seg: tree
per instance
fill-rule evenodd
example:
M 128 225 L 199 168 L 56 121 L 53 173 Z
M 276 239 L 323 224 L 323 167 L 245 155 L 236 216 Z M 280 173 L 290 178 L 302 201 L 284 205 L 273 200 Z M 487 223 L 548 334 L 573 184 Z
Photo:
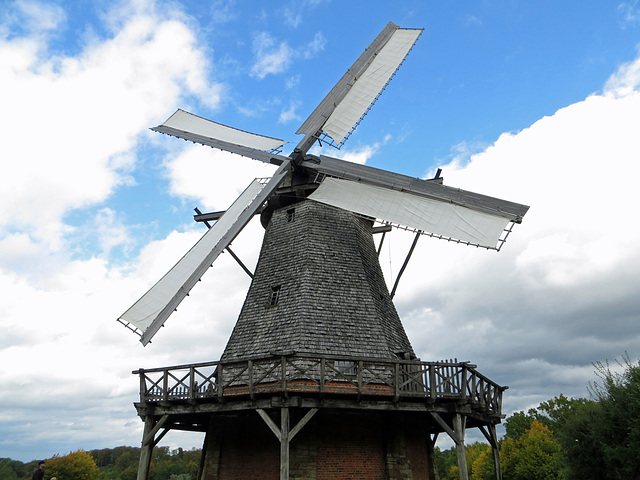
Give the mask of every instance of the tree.
M 471 470 L 472 478 L 475 480 L 495 480 L 495 469 L 493 453 L 491 447 L 487 446 L 488 448 L 484 449 L 474 461 Z
M 501 466 L 504 477 L 513 480 L 560 480 L 564 478 L 564 457 L 560 443 L 554 436 L 550 428 L 544 425 L 539 420 L 533 420 L 530 427 L 516 440 L 509 437 L 505 438 L 501 444 Z
M 91 455 L 83 450 L 72 452 L 65 456 L 61 456 L 57 455 L 47 461 L 47 469 L 46 474 L 48 478 L 55 477 L 59 480 L 94 480 L 102 478 L 102 474 L 98 468 L 95 461 Z
M 599 423 L 595 425 L 592 432 L 595 443 L 594 448 L 599 448 L 607 471 L 607 478 L 626 480 L 632 480 L 640 478 L 640 459 L 638 455 L 640 448 L 640 362 L 633 364 L 626 353 L 621 360 L 616 362 L 621 372 L 617 372 L 611 368 L 609 362 L 595 364 L 596 373 L 601 380 L 590 385 L 590 390 L 592 394 L 600 404 L 601 411 L 597 412 Z

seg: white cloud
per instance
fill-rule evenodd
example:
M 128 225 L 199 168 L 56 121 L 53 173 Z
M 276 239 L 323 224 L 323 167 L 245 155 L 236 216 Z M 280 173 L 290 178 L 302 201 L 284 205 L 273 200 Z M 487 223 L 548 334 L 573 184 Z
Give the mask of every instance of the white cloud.
M 292 48 L 287 42 L 277 42 L 271 35 L 266 32 L 262 32 L 254 36 L 253 43 L 253 50 L 256 58 L 251 70 L 251 75 L 260 79 L 264 78 L 268 75 L 273 75 L 282 73 L 288 70 L 293 61 L 298 58 L 302 58 L 306 60 L 316 57 L 324 48 L 326 40 L 320 31 L 316 33 L 313 40 L 297 49 Z
M 317 32 L 314 37 L 312 41 L 308 43 L 303 53 L 303 58 L 310 59 L 315 57 L 324 50 L 326 43 L 326 39 L 322 33 L 323 32 Z
M 24 0 L 17 0 L 7 14 L 10 21 L 20 25 L 33 36 L 48 35 L 55 31 L 66 19 L 66 15 L 63 9 L 57 5 L 41 3 L 36 1 Z
M 162 120 L 189 95 L 216 108 L 222 87 L 210 81 L 208 62 L 183 13 L 157 9 L 152 1 L 127 2 L 108 14 L 112 35 L 107 39 L 91 38 L 73 58 L 52 50 L 48 37 L 66 26 L 64 11 L 44 3 L 20 3 L 33 19 L 30 35 L 7 35 L 14 27 L 10 18 L 0 28 L 0 70 L 4 167 L 0 183 L 0 350 L 0 364 L 11 366 L 0 371 L 0 449 L 19 447 L 26 457 L 37 447 L 43 456 L 64 450 L 140 444 L 141 426 L 131 405 L 138 393 L 131 369 L 219 358 L 246 294 L 249 279 L 229 255 L 222 255 L 145 350 L 115 319 L 181 257 L 205 231 L 204 225 L 184 226 L 145 246 L 131 264 L 109 264 L 105 255 L 74 259 L 74 248 L 86 232 L 66 224 L 65 215 L 81 206 L 98 206 L 96 222 L 87 222 L 102 252 L 127 246 L 133 230 L 122 222 L 115 207 L 102 204 L 118 186 L 133 183 L 138 149 L 170 145 L 159 136 L 146 139 L 147 127 Z M 532 205 L 522 225 L 518 225 L 500 254 L 422 238 L 396 295 L 396 302 L 417 354 L 427 361 L 455 357 L 477 363 L 481 372 L 512 387 L 505 397 L 505 413 L 535 405 L 559 393 L 584 396 L 593 361 L 639 350 L 637 286 L 640 282 L 640 230 L 635 219 L 639 151 L 640 97 L 637 59 L 622 66 L 607 83 L 603 91 L 540 120 L 521 132 L 504 134 L 487 149 L 461 143 L 457 160 L 443 167 L 446 184 Z M 180 143 L 170 157 L 154 159 L 165 168 L 172 196 L 194 200 L 205 210 L 225 210 L 254 177 L 268 177 L 275 167 L 211 149 Z M 391 284 L 413 237 L 394 230 L 385 241 L 382 267 Z M 321 35 L 298 51 L 273 41 L 261 54 L 275 56 L 259 72 L 289 68 L 287 54 L 300 59 L 322 47 Z M 234 242 L 233 249 L 250 266 L 255 264 L 263 229 L 255 219 Z M 365 164 L 380 148 L 376 144 L 344 152 L 346 159 Z M 212 309 L 210 292 L 219 292 Z
M 640 56 L 633 61 L 627 62 L 620 66 L 618 70 L 606 83 L 604 89 L 604 94 L 607 96 L 624 96 L 630 94 L 640 86 Z
M 277 43 L 268 33 L 262 32 L 254 37 L 253 43 L 253 47 L 256 58 L 256 60 L 251 70 L 251 74 L 256 77 L 262 79 L 270 74 L 277 74 L 286 71 L 292 60 L 293 51 L 286 42 Z
M 420 241 L 395 299 L 418 354 L 431 360 L 453 356 L 479 364 L 480 370 L 494 379 L 511 385 L 504 408 L 522 409 L 559 394 L 586 396 L 586 379 L 594 359 L 612 358 L 640 348 L 640 338 L 635 327 L 640 306 L 634 286 L 640 282 L 640 226 L 636 221 L 636 180 L 640 174 L 640 137 L 636 132 L 640 121 L 640 94 L 634 71 L 637 60 L 623 67 L 608 81 L 603 95 L 594 95 L 542 119 L 517 134 L 506 133 L 483 152 L 472 154 L 468 162 L 443 165 L 445 184 L 531 205 L 522 225 L 517 225 L 502 251 L 496 254 L 427 239 Z M 537 387 L 525 378 L 534 363 L 543 364 L 546 374 Z M 411 239 L 395 236 L 394 264 L 399 265 Z
M 7 113 L 0 118 L 0 126 L 7 141 L 3 144 L 6 168 L 0 182 L 0 227 L 28 230 L 34 239 L 56 249 L 65 231 L 61 218 L 69 210 L 101 202 L 119 185 L 128 181 L 128 171 L 134 166 L 135 156 L 129 154 L 142 139 L 140 133 L 175 105 L 183 92 L 198 93 L 213 106 L 218 103 L 217 86 L 207 87 L 206 62 L 189 29 L 179 22 L 144 15 L 130 18 L 113 37 L 103 42 L 87 45 L 77 57 L 46 55 L 49 47 L 43 39 L 21 38 L 0 41 L 0 80 L 4 87 L 0 93 L 0 102 Z M 14 215 L 18 211 L 39 213 L 37 223 L 24 215 Z
M 621 2 L 618 6 L 618 12 L 620 16 L 619 21 L 622 28 L 632 27 L 640 23 L 640 0 L 633 0 L 631 1 L 627 1 Z
M 282 110 L 278 120 L 279 123 L 287 123 L 293 120 L 300 120 L 300 118 L 296 111 L 300 104 L 299 102 L 291 102 L 287 110 Z

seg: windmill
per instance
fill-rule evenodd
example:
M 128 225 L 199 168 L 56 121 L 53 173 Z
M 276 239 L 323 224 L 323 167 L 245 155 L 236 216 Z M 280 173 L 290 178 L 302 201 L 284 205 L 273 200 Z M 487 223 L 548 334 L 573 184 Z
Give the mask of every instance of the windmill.
M 445 186 L 438 173 L 434 179 L 424 180 L 308 152 L 316 142 L 341 147 L 389 83 L 423 30 L 399 28 L 390 21 L 296 132 L 304 137 L 287 157 L 278 151 L 286 142 L 216 123 L 180 110 L 152 130 L 278 166 L 270 180 L 254 180 L 225 212 L 195 216 L 198 221 L 216 221 L 175 266 L 117 320 L 140 335 L 142 345 L 147 345 L 195 284 L 256 214 L 260 214 L 265 236 L 253 280 L 234 331 L 219 362 L 136 372 L 141 376 L 141 402 L 135 405 L 146 424 L 138 479 L 147 477 L 151 452 L 160 428 L 206 431 L 200 479 L 233 478 L 265 446 L 261 443 L 248 447 L 229 432 L 256 428 L 255 417 L 246 413 L 255 411 L 280 442 L 280 478 L 303 478 L 305 473 L 291 473 L 290 442 L 309 423 L 315 433 L 305 433 L 301 442 L 320 450 L 330 443 L 322 427 L 327 419 L 360 409 L 367 418 L 348 416 L 354 431 L 376 425 L 385 438 L 386 463 L 379 468 L 389 478 L 432 478 L 434 474 L 419 477 L 417 464 L 433 464 L 428 454 L 438 433 L 444 431 L 463 447 L 465 426 L 478 426 L 495 445 L 495 424 L 500 422 L 501 387 L 477 373 L 473 365 L 451 361 L 443 364 L 421 362 L 416 358 L 391 299 L 382 275 L 372 237 L 374 220 L 418 233 L 469 245 L 499 251 L 514 224 L 522 221 L 528 206 Z M 414 470 L 400 466 L 408 464 L 410 436 L 420 436 L 429 438 L 424 447 L 428 457 L 413 457 Z M 307 465 L 319 479 L 326 464 L 317 458 L 300 462 L 300 449 L 296 465 Z M 388 405 L 411 412 L 389 420 Z M 414 426 L 415 412 L 428 413 L 428 420 Z M 345 449 L 368 443 L 366 439 L 347 441 Z M 467 463 L 460 461 L 462 479 Z M 247 471 L 238 477 L 251 478 Z

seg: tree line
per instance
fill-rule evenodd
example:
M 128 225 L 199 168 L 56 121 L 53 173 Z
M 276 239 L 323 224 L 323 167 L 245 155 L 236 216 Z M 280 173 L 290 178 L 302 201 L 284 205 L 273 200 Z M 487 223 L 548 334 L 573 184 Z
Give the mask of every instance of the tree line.
M 46 480 L 54 477 L 58 480 L 135 480 L 137 476 L 138 463 L 140 454 L 140 448 L 123 446 L 114 448 L 87 451 L 81 450 L 75 451 L 63 456 L 58 455 L 46 460 L 45 473 Z M 179 448 L 171 451 L 168 447 L 155 447 L 153 451 L 149 480 L 195 480 L 197 476 L 201 454 L 200 449 L 186 450 Z M 31 480 L 33 474 L 37 467 L 37 461 L 25 463 L 7 458 L 0 458 L 0 480 Z
M 597 380 L 587 387 L 591 398 L 568 398 L 562 395 L 541 403 L 538 407 L 515 413 L 505 420 L 506 435 L 499 441 L 500 463 L 504 480 L 640 480 L 640 362 L 632 363 L 626 354 L 621 361 L 616 361 L 613 366 L 607 362 L 594 364 Z M 471 480 L 492 480 L 496 478 L 491 447 L 483 442 L 466 446 L 467 466 Z M 444 451 L 436 449 L 436 464 L 441 480 L 455 480 L 459 479 L 456 451 L 452 448 Z
M 640 362 L 632 363 L 626 355 L 612 367 L 608 362 L 594 364 L 598 380 L 589 385 L 590 398 L 568 398 L 561 394 L 527 411 L 516 412 L 505 420 L 506 435 L 499 441 L 500 463 L 504 480 L 640 480 L 640 369 Z M 110 449 L 72 452 L 65 456 L 57 455 L 46 461 L 45 480 L 55 477 L 59 480 L 136 480 L 140 448 L 122 446 Z M 167 447 L 156 447 L 153 451 L 149 480 L 196 480 L 202 450 L 171 450 Z M 496 478 L 491 447 L 483 442 L 466 445 L 467 468 L 471 480 L 492 480 Z M 29 480 L 37 467 L 37 461 L 25 463 L 7 458 L 0 458 L 0 480 Z M 455 447 L 445 451 L 435 448 L 435 461 L 440 480 L 458 480 L 459 474 Z

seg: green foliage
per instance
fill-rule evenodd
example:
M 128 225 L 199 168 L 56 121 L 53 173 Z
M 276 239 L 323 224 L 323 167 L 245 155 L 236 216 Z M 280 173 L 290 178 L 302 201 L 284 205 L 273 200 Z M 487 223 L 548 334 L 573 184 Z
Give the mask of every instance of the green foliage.
M 512 440 L 516 441 L 530 429 L 532 422 L 536 419 L 530 414 L 525 414 L 523 410 L 515 413 L 506 419 L 505 424 L 506 436 Z
M 495 475 L 495 470 L 492 447 L 487 446 L 474 461 L 470 471 L 471 477 L 475 480 L 493 480 L 497 477 Z
M 434 450 L 434 455 L 435 465 L 436 469 L 439 474 L 441 480 L 446 480 L 450 477 L 448 475 L 454 465 L 457 470 L 457 456 L 455 448 L 451 448 L 447 450 L 441 450 L 438 446 Z
M 72 452 L 65 456 L 55 456 L 47 461 L 46 468 L 46 478 L 56 477 L 59 480 L 94 480 L 101 479 L 102 476 L 92 456 L 88 453 L 82 450 L 75 451 L 77 452 Z
M 0 479 L 5 480 L 20 480 L 26 477 L 30 479 L 37 466 L 37 462 L 31 462 L 27 464 L 8 458 L 0 458 Z

